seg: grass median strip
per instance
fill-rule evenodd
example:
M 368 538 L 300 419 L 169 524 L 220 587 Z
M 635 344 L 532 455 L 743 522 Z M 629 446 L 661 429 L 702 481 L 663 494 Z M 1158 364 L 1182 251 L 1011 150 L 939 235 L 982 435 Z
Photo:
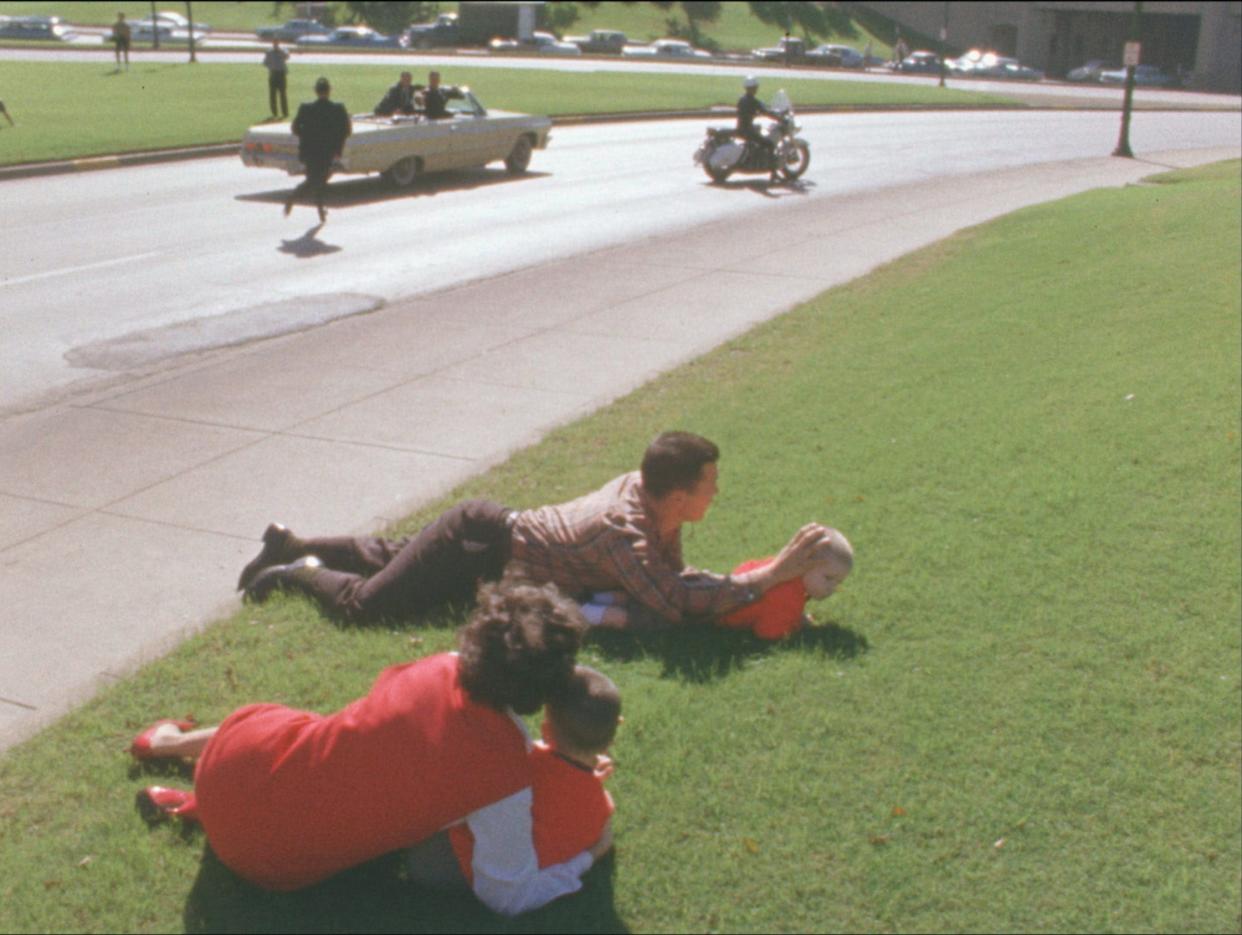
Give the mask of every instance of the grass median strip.
M 0 125 L 0 165 L 135 151 L 239 141 L 247 127 L 269 117 L 266 75 L 257 52 L 253 65 L 203 62 L 199 64 L 143 63 L 137 53 L 130 72 L 115 73 L 112 63 L 0 61 L 0 86 L 18 126 Z M 589 73 L 460 67 L 448 64 L 441 66 L 445 82 L 473 86 L 488 108 L 556 115 L 692 109 L 735 103 L 740 92 L 737 75 L 666 75 L 608 72 Z M 796 105 L 838 105 L 851 107 L 1019 105 L 1003 96 L 929 87 L 796 78 L 772 84 L 787 89 Z M 309 65 L 294 57 L 290 67 L 289 96 L 292 113 L 300 102 L 314 98 L 310 88 L 321 73 L 332 78 L 335 99 L 344 102 L 354 114 L 370 110 L 409 63 L 396 59 L 389 65 Z
M 698 431 L 723 445 L 722 492 L 708 519 L 687 535 L 687 560 L 715 570 L 772 550 L 808 518 L 840 525 L 859 551 L 855 575 L 818 613 L 822 624 L 779 646 L 713 628 L 591 642 L 583 659 L 611 674 L 624 693 L 626 721 L 615 748 L 618 856 L 591 872 L 585 892 L 513 923 L 499 923 L 472 902 L 404 887 L 383 861 L 301 894 L 271 895 L 239 883 L 205 851 L 203 834 L 143 826 L 132 795 L 149 782 L 189 783 L 181 772 L 134 768 L 122 749 L 152 717 L 192 714 L 210 724 L 244 702 L 271 700 L 328 711 L 363 693 L 381 666 L 450 647 L 459 613 L 398 627 L 339 628 L 299 598 L 279 598 L 219 623 L 0 760 L 0 930 L 118 931 L 770 930 L 1207 931 L 1236 929 L 1242 876 L 1240 542 L 1240 164 L 1234 162 L 1029 208 L 911 255 L 806 304 L 548 438 L 405 521 L 411 530 L 458 497 L 484 495 L 518 506 L 565 500 L 632 466 L 650 436 L 670 426 Z

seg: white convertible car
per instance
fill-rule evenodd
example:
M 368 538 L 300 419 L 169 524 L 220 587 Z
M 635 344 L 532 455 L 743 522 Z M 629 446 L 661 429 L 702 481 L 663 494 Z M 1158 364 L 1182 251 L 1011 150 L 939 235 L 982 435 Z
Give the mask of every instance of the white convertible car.
M 448 117 L 430 120 L 421 115 L 388 117 L 371 114 L 353 115 L 353 130 L 339 161 L 338 172 L 360 174 L 380 172 L 393 185 L 407 186 L 423 173 L 482 166 L 502 159 L 510 174 L 521 174 L 527 169 L 533 150 L 546 148 L 551 122 L 549 117 L 487 110 L 469 90 L 461 87 L 459 96 L 447 100 Z M 257 125 L 246 131 L 241 148 L 241 159 L 246 166 L 282 169 L 292 176 L 305 173 L 297 154 L 298 142 L 287 123 Z

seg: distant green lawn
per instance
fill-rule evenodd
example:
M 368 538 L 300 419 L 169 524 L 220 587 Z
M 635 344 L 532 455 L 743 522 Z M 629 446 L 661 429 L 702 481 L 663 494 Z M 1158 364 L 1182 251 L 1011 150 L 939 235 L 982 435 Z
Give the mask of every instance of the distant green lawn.
M 459 615 L 374 628 L 340 628 L 299 598 L 238 612 L 0 759 L 0 931 L 928 931 L 1183 932 L 1238 931 L 1242 861 L 1241 441 L 1240 163 L 1235 162 L 1027 209 L 909 256 L 808 303 L 550 437 L 405 521 L 411 530 L 459 497 L 485 495 L 516 506 L 562 501 L 633 467 L 647 439 L 670 426 L 699 431 L 722 444 L 722 492 L 709 517 L 686 534 L 687 560 L 717 570 L 776 549 L 796 526 L 812 518 L 844 528 L 858 551 L 857 571 L 834 599 L 813 607 L 822 624 L 779 646 L 711 628 L 592 641 L 583 658 L 611 674 L 624 692 L 626 721 L 615 748 L 618 856 L 590 873 L 585 892 L 514 923 L 501 923 L 469 900 L 407 888 L 384 860 L 301 894 L 269 895 L 239 882 L 212 857 L 200 832 L 145 828 L 132 805 L 135 792 L 149 782 L 189 784 L 183 770 L 134 767 L 123 747 L 153 717 L 192 713 L 211 724 L 242 703 L 269 699 L 328 712 L 363 693 L 382 666 L 450 647 Z
M 564 32 L 583 35 L 594 28 L 620 29 L 635 41 L 646 41 L 670 35 L 671 28 L 684 30 L 688 24 L 681 9 L 662 10 L 649 3 L 602 3 L 593 8 L 578 3 L 578 20 Z M 7 0 L 0 7 L 0 12 L 10 15 L 59 15 L 68 22 L 81 25 L 108 25 L 114 21 L 119 10 L 134 21 L 151 16 L 151 3 L 133 0 L 105 3 L 70 0 Z M 754 18 L 746 3 L 724 3 L 717 22 L 700 24 L 701 31 L 721 49 L 746 51 L 756 47 L 773 45 L 784 30 Z M 298 15 L 289 4 L 277 15 L 274 3 L 263 0 L 225 2 L 199 2 L 194 4 L 194 16 L 217 31 L 249 32 L 261 26 L 280 23 Z M 853 44 L 861 51 L 871 39 L 875 55 L 887 55 L 889 47 L 855 26 L 855 31 L 821 39 Z M 175 11 L 185 15 L 185 4 L 180 2 L 159 2 L 156 9 Z M 458 9 L 457 2 L 443 2 L 439 9 L 446 11 Z
M 269 117 L 265 71 L 257 54 L 253 65 L 210 63 L 144 64 L 136 53 L 130 71 L 116 74 L 111 63 L 0 61 L 0 89 L 18 127 L 0 122 L 0 165 L 240 140 L 247 127 Z M 440 67 L 448 83 L 471 85 L 488 107 L 554 115 L 696 108 L 736 102 L 740 82 L 733 76 L 632 74 L 611 72 L 588 74 L 536 70 L 457 67 L 451 64 Z M 796 105 L 898 106 L 992 106 L 1014 103 L 1001 96 L 930 87 L 808 79 L 781 81 Z M 299 63 L 294 57 L 289 76 L 290 108 L 311 97 L 314 78 L 327 73 L 334 83 L 334 96 L 356 113 L 370 111 L 406 64 L 324 66 Z

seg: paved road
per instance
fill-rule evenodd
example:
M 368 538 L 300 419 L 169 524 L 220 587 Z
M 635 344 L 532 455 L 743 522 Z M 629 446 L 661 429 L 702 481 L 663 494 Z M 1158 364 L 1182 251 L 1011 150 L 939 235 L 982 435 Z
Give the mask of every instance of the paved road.
M 536 153 L 531 176 L 514 180 L 496 168 L 429 179 L 407 192 L 393 192 L 375 178 L 337 181 L 329 224 L 317 231 L 307 207 L 284 220 L 278 207 L 291 183 L 277 172 L 246 169 L 233 157 L 5 183 L 8 245 L 0 260 L 0 413 L 29 409 L 83 385 L 137 374 L 173 354 L 287 331 L 565 256 L 739 216 L 769 199 L 829 200 L 844 193 L 1007 167 L 1107 154 L 1116 142 L 1117 116 L 1092 112 L 965 113 L 810 116 L 803 119 L 814 158 L 800 189 L 769 192 L 747 186 L 713 187 L 690 163 L 704 125 L 687 121 L 558 128 L 548 151 Z M 1131 135 L 1136 152 L 1237 143 L 1242 122 L 1238 114 L 1146 113 L 1136 115 Z

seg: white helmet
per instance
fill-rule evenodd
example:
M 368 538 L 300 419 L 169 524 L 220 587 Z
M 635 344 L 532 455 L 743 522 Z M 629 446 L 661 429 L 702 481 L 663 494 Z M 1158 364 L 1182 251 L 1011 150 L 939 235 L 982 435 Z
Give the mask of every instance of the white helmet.
M 753 75 L 749 75 L 745 77 L 743 84 L 744 89 L 758 88 L 759 82 L 757 78 Z

